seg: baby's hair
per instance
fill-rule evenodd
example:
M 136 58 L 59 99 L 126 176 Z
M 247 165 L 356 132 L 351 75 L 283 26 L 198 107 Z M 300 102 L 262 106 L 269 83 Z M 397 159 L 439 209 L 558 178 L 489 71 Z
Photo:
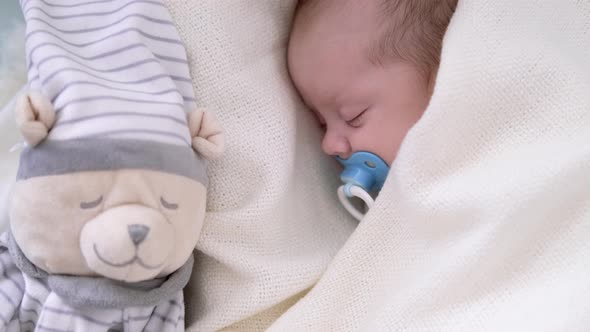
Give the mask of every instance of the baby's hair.
M 377 37 L 376 41 L 368 50 L 369 61 L 377 65 L 383 65 L 389 61 L 404 60 L 413 64 L 426 75 L 429 76 L 437 70 L 439 64 L 443 38 L 451 18 L 455 10 L 458 0 L 380 0 L 380 24 L 383 28 L 381 35 Z M 343 6 L 345 1 L 318 0 L 299 0 L 297 11 L 305 7 L 310 14 L 320 11 L 329 4 Z

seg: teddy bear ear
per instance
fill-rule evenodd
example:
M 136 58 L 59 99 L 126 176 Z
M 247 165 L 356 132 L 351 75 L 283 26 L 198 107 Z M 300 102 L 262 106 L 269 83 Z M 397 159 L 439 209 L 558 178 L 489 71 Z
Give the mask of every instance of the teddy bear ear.
M 223 154 L 225 147 L 225 140 L 222 128 L 218 120 L 211 112 L 207 112 L 205 108 L 197 108 L 187 115 L 192 142 L 193 149 L 203 156 L 206 159 L 211 160 L 218 159 Z
M 53 106 L 49 99 L 40 92 L 32 90 L 20 95 L 17 100 L 15 109 L 17 126 L 28 145 L 35 146 L 45 139 L 55 122 L 56 116 Z

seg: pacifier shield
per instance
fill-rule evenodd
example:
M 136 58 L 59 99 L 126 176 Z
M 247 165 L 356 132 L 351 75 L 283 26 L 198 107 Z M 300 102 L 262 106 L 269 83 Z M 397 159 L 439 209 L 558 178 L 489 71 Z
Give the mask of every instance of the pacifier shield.
M 357 185 L 367 192 L 375 192 L 381 190 L 389 172 L 389 167 L 385 161 L 378 156 L 372 153 L 364 151 L 356 152 L 346 159 L 335 157 L 339 162 L 344 168 L 344 169 L 340 176 L 341 181 L 347 184 Z

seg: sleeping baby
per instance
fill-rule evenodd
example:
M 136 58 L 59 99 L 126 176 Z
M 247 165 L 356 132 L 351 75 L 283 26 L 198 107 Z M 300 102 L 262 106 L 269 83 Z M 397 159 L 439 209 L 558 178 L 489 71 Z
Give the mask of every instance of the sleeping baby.
M 341 161 L 348 159 L 356 152 L 363 151 L 379 156 L 386 168 L 391 165 L 406 134 L 422 115 L 428 104 L 433 90 L 440 58 L 443 37 L 457 4 L 457 0 L 372 0 L 360 1 L 304 0 L 298 3 L 288 47 L 288 66 L 292 80 L 304 102 L 317 116 L 325 131 L 321 147 L 326 154 L 339 157 Z

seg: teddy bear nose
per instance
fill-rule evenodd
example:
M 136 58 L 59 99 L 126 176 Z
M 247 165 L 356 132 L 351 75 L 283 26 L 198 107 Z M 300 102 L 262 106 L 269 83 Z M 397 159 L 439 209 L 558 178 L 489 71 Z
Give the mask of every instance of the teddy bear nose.
M 128 232 L 132 241 L 136 246 L 140 244 L 140 243 L 144 241 L 150 229 L 147 226 L 138 224 L 131 224 L 133 225 L 128 225 Z

